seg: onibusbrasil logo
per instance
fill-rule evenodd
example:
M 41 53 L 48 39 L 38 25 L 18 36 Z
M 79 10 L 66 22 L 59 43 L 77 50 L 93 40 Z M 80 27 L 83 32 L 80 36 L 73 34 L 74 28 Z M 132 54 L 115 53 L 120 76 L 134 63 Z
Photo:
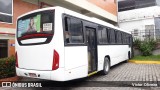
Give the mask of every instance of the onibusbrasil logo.
M 42 84 L 40 83 L 35 83 L 21 82 L 2 82 L 2 87 L 42 87 Z

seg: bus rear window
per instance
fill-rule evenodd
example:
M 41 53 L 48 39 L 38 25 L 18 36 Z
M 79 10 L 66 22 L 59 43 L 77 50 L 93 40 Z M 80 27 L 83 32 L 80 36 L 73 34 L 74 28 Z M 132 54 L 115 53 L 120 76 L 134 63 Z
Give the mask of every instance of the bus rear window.
M 45 42 L 42 43 L 46 43 L 52 40 L 47 40 L 50 39 L 53 37 L 54 29 L 53 31 L 54 27 L 54 11 L 50 10 L 51 11 L 43 11 L 30 14 L 27 15 L 19 19 L 18 18 L 17 25 L 17 39 L 19 42 L 19 44 L 23 44 L 19 41 L 23 40 L 37 38 L 47 38 Z

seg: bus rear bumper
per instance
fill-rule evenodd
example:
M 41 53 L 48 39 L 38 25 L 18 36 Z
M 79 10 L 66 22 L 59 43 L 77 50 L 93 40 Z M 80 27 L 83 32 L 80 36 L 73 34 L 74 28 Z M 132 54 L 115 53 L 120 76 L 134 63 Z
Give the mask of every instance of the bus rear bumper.
M 48 80 L 61 81 L 65 81 L 64 76 L 64 68 L 58 68 L 57 70 L 51 71 L 46 71 L 48 70 L 44 71 L 36 70 L 32 70 L 17 68 L 16 66 L 16 72 L 17 76 L 27 77 L 34 78 L 44 79 Z

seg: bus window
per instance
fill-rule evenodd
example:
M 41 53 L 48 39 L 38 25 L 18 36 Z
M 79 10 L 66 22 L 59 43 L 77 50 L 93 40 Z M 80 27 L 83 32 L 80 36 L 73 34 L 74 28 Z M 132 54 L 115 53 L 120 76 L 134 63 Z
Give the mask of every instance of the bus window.
M 102 33 L 100 27 L 98 25 L 98 41 L 100 45 L 102 41 Z
M 114 29 L 110 29 L 110 34 L 109 32 L 110 36 L 110 42 L 111 44 L 115 44 L 115 30 Z
M 30 14 L 24 17 L 18 19 L 17 24 L 17 36 L 18 42 L 20 45 L 24 45 L 20 42 L 26 39 L 39 38 L 47 38 L 47 40 L 43 42 L 41 42 L 41 44 L 44 43 L 42 44 L 47 43 L 49 43 L 50 42 L 52 37 L 53 37 L 53 35 L 54 29 L 53 31 L 54 25 L 54 12 L 52 11 L 43 11 L 41 12 Z M 40 44 L 40 43 L 29 43 L 26 45 L 31 44 Z
M 99 26 L 98 29 L 98 34 L 99 42 L 100 44 L 104 44 L 108 43 L 108 33 L 107 29 L 101 26 Z
M 116 31 L 116 43 L 118 44 L 122 44 L 122 39 L 121 32 L 120 31 Z
M 130 35 L 128 33 L 126 38 L 127 40 L 127 44 L 130 44 Z
M 127 41 L 128 37 L 127 39 L 127 34 L 125 33 L 123 33 L 123 44 L 128 44 Z
M 132 44 L 132 35 L 129 35 L 129 46 L 133 45 Z
M 66 43 L 69 43 L 70 42 L 70 38 L 69 31 L 67 31 L 71 28 L 69 27 L 70 23 L 70 19 L 67 17 L 65 17 L 65 29 L 64 34 Z
M 65 17 L 65 31 L 64 32 L 66 44 L 80 44 L 84 43 L 84 41 L 83 28 L 82 23 L 80 19 L 73 18 Z

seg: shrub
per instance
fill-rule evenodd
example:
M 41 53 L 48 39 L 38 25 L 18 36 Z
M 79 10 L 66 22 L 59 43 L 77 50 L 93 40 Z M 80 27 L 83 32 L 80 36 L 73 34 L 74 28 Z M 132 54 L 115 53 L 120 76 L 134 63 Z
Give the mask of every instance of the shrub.
M 138 39 L 135 39 L 133 43 L 133 44 L 136 48 L 140 48 L 139 47 L 141 43 L 142 42 Z
M 4 58 L 0 59 L 0 79 L 3 78 L 5 78 L 15 76 L 15 57 L 14 56 L 10 56 L 12 57 Z
M 134 41 L 134 46 L 138 48 L 141 52 L 143 56 L 147 56 L 152 55 L 152 51 L 155 49 L 156 45 L 156 41 L 152 39 L 148 40 L 141 41 L 137 39 L 137 40 Z
M 150 44 L 149 42 L 145 41 L 141 43 L 139 49 L 141 51 L 143 56 L 147 56 L 152 55 L 152 48 L 153 48 Z

